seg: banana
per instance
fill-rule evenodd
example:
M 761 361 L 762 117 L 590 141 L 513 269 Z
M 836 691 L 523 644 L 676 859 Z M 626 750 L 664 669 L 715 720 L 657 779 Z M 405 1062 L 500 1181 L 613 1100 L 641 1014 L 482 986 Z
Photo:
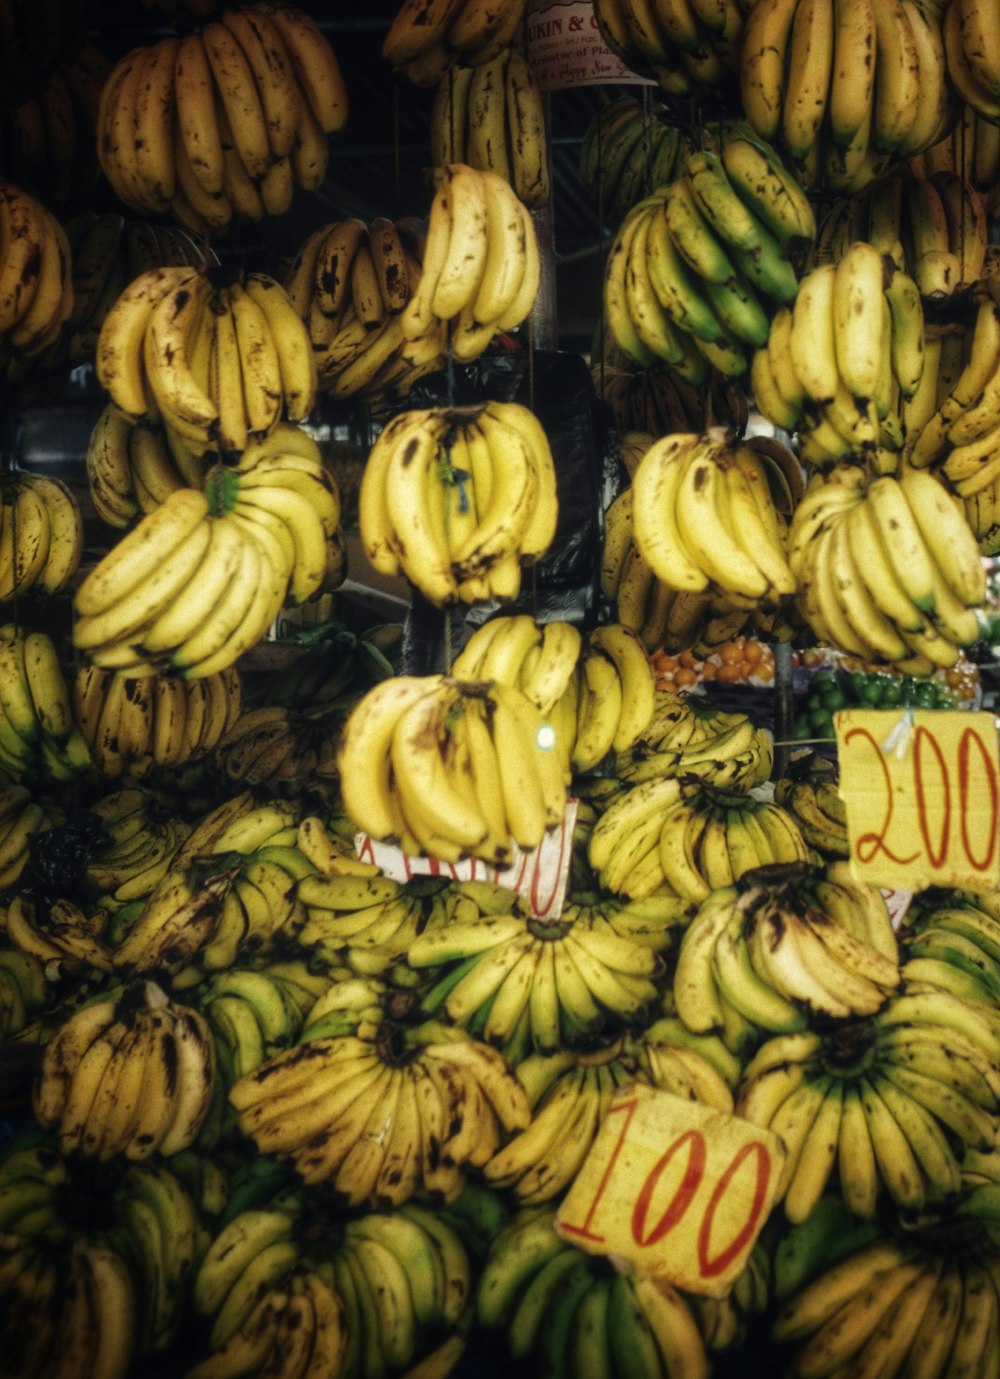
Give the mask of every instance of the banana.
M 236 152 L 246 172 L 251 178 L 260 179 L 266 175 L 272 157 L 267 119 L 251 66 L 240 44 L 223 22 L 211 21 L 202 28 L 201 37 L 212 71 L 217 95 L 224 110 Z
M 792 23 L 788 49 L 788 63 L 782 93 L 781 137 L 792 158 L 800 162 L 806 159 L 813 147 L 824 119 L 828 98 L 834 54 L 834 0 L 799 0 Z

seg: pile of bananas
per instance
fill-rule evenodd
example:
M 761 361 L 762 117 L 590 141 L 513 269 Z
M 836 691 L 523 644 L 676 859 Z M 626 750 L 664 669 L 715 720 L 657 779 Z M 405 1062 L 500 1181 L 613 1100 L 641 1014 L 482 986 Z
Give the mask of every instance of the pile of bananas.
M 534 413 L 520 404 L 491 401 L 465 409 L 429 408 L 400 412 L 380 432 L 364 466 L 359 495 L 358 522 L 364 552 L 376 572 L 391 575 L 403 574 L 434 606 L 492 598 L 513 600 L 521 593 L 521 564 L 533 564 L 545 554 L 554 539 L 558 515 L 555 469 L 547 435 Z
M 197 456 L 206 452 L 241 453 L 251 440 L 268 435 L 282 419 L 301 422 L 314 407 L 317 369 L 307 331 L 282 287 L 265 273 L 242 273 L 226 286 L 216 287 L 206 273 L 192 267 L 165 267 L 146 271 L 128 285 L 107 313 L 98 338 L 95 373 L 115 405 L 133 420 L 161 420 Z
M 290 299 L 306 325 L 316 361 L 319 388 L 341 398 L 357 396 L 370 400 L 397 394 L 404 396 L 423 373 L 440 367 L 446 354 L 444 324 L 435 321 L 421 337 L 411 341 L 403 334 L 401 314 L 417 290 L 421 278 L 425 236 L 424 223 L 412 217 L 377 217 L 368 225 L 356 216 L 321 226 L 301 246 L 290 265 L 284 281 Z
M 667 690 L 656 689 L 653 714 L 638 743 L 616 756 L 615 777 L 626 786 L 657 778 L 698 777 L 720 788 L 747 790 L 769 779 L 773 764 L 773 745 L 768 729 L 758 728 L 746 714 L 725 710 Z
M 456 162 L 434 169 L 435 192 L 428 215 L 420 281 L 399 318 L 402 336 L 413 343 L 435 333 L 445 323 L 449 348 L 458 361 L 467 362 L 479 357 L 497 334 L 518 328 L 528 319 L 538 293 L 541 271 L 538 241 L 532 217 L 509 183 L 497 173 Z
M 957 111 L 937 6 L 925 6 L 917 0 L 894 0 L 886 6 L 867 0 L 857 4 L 819 3 L 814 0 L 765 0 L 748 14 L 740 51 L 740 90 L 744 114 L 762 137 L 777 142 L 790 159 L 802 185 L 853 193 L 872 183 L 894 161 L 904 160 L 936 144 L 950 129 Z
M 123 536 L 88 573 L 74 593 L 73 643 L 97 666 L 136 677 L 172 670 L 188 678 L 200 678 L 224 670 L 261 639 L 286 602 L 301 603 L 343 582 L 346 566 L 340 526 L 339 496 L 314 441 L 294 426 L 278 426 L 269 438 L 244 450 L 238 468 L 213 467 L 203 489 L 178 488 Z
M 846 809 L 838 788 L 838 771 L 834 762 L 811 752 L 806 752 L 791 761 L 786 767 L 784 773 L 774 784 L 774 801 L 789 812 L 808 846 L 823 857 L 831 860 L 848 856 Z
M 6 888 L 14 885 L 29 861 L 31 839 L 36 834 L 52 828 L 57 821 L 62 822 L 62 813 L 39 802 L 25 784 L 4 784 L 0 791 L 0 886 Z
M 841 465 L 823 482 L 812 487 L 796 510 L 789 534 L 789 561 L 799 586 L 795 601 L 802 617 L 824 643 L 872 662 L 893 664 L 914 674 L 929 675 L 935 667 L 954 667 L 962 649 L 982 638 L 980 607 L 985 596 L 985 575 L 977 544 L 958 499 L 927 469 L 908 468 L 901 476 L 880 475 L 869 482 L 859 465 Z
M 826 468 L 843 457 L 867 454 L 882 471 L 894 471 L 908 431 L 904 424 L 906 401 L 918 393 L 924 369 L 926 333 L 921 294 L 914 280 L 865 239 L 853 241 L 836 262 L 820 264 L 803 277 L 792 305 L 778 311 L 771 320 L 768 336 L 751 360 L 750 377 L 757 408 L 775 425 L 797 433 L 797 452 L 804 465 Z
M 177 433 L 159 423 L 133 420 L 111 402 L 102 412 L 90 435 L 85 460 L 88 489 L 94 509 L 101 521 L 120 530 L 129 527 L 137 516 L 153 512 L 175 491 L 185 487 L 202 488 L 208 472 L 208 460 L 190 451 Z
M 941 19 L 947 74 L 962 100 L 983 119 L 995 123 L 1000 119 L 1000 64 L 996 56 L 997 31 L 995 17 L 975 0 L 949 0 L 944 9 Z
M 90 752 L 73 715 L 72 698 L 53 639 L 46 633 L 9 622 L 0 628 L 0 770 L 9 783 L 44 781 L 69 784 L 90 767 Z
M 77 500 L 65 483 L 55 477 L 14 469 L 0 479 L 0 600 L 9 601 L 32 591 L 54 596 L 66 590 L 76 573 L 83 554 L 83 519 Z
M 529 63 L 519 48 L 506 48 L 491 61 L 471 67 L 454 67 L 440 82 L 430 116 L 431 163 L 437 167 L 459 163 L 494 172 L 508 182 L 522 203 L 531 208 L 544 206 L 549 200 L 549 171 L 543 98 Z
M 60 339 L 74 305 L 70 244 L 61 223 L 39 200 L 9 181 L 0 181 L 0 364 L 5 369 L 43 353 Z
M 678 96 L 726 85 L 738 69 L 744 25 L 744 8 L 734 0 L 716 0 L 712 3 L 687 4 L 680 0 L 656 0 L 648 5 L 639 0 L 595 0 L 594 13 L 604 43 L 631 69 L 655 80 L 664 92 Z
M 683 361 L 699 355 L 726 377 L 739 377 L 747 371 L 750 351 L 766 341 L 772 310 L 795 299 L 798 277 L 790 255 L 797 246 L 810 243 L 815 234 L 815 216 L 806 196 L 774 150 L 741 125 L 724 126 L 718 148 L 696 148 L 680 164 L 680 176 L 641 199 L 624 218 L 609 251 L 604 277 L 604 311 L 608 327 L 619 349 L 645 368 L 661 359 L 682 375 L 692 369 Z
M 906 917 L 900 939 L 905 959 L 902 969 L 904 979 L 913 986 L 926 985 L 946 989 L 980 1006 L 991 1006 L 994 1002 L 998 974 L 996 942 L 1000 928 L 995 908 L 988 897 L 958 893 L 937 893 L 933 891 L 919 897 Z
M 229 7 L 195 32 L 132 49 L 113 68 L 102 89 L 97 128 L 99 162 L 116 195 L 126 206 L 157 215 L 169 215 L 199 237 L 225 233 L 234 216 L 256 221 L 267 215 L 283 215 L 290 207 L 296 186 L 313 191 L 323 182 L 328 162 L 328 136 L 344 128 L 348 111 L 347 95 L 335 54 L 313 18 L 302 10 L 264 0 L 251 6 Z
M 455 67 L 476 67 L 492 62 L 513 44 L 519 33 L 525 10 L 525 0 L 454 0 L 446 5 L 430 0 L 403 0 L 383 41 L 381 54 L 395 71 L 418 86 L 434 86 Z
M 192 830 L 187 821 L 167 811 L 152 789 L 143 786 L 128 784 L 93 801 L 88 812 L 97 821 L 100 832 L 99 840 L 88 856 L 82 875 L 83 890 L 88 899 L 95 899 L 107 916 L 118 913 L 122 907 L 147 898 L 166 874 L 174 855 Z M 102 938 L 110 937 L 106 926 Z
M 215 262 L 212 251 L 197 243 L 188 232 L 179 227 L 129 219 L 113 211 L 98 213 L 85 209 L 64 226 L 72 248 L 73 308 L 66 323 L 65 333 L 68 362 L 73 367 L 95 361 L 99 333 L 108 311 L 130 282 L 149 270 L 164 266 L 199 267 Z
M 678 125 L 666 122 L 662 112 L 630 95 L 623 95 L 603 106 L 588 124 L 581 144 L 579 170 L 582 186 L 594 201 L 603 220 L 616 226 L 650 188 L 665 186 L 677 176 L 679 159 L 686 154 L 684 135 Z
M 562 822 L 566 804 L 566 786 L 552 731 L 532 701 L 520 690 L 492 681 L 461 681 L 441 674 L 424 677 L 395 677 L 373 688 L 360 700 L 344 726 L 338 758 L 343 809 L 356 826 L 376 839 L 398 842 L 405 852 L 451 862 L 470 855 L 501 866 L 512 860 L 512 842 L 524 850 L 537 847 L 548 829 Z
M 189 681 L 160 673 L 133 679 L 90 664 L 80 665 L 73 682 L 73 713 L 90 753 L 91 765 L 104 780 L 124 776 L 141 779 L 156 768 L 183 766 L 208 756 L 239 720 L 242 707 L 242 686 L 238 670 L 231 665 L 213 674 Z
M 61 976 L 85 977 L 94 973 L 109 974 L 114 969 L 107 941 L 107 915 L 99 909 L 89 916 L 72 901 L 60 899 L 38 904 L 22 891 L 13 897 L 4 914 L 4 926 L 9 941 L 20 951 L 44 963 Z
M 720 596 L 728 604 L 749 609 L 759 603 L 777 606 L 795 592 L 796 580 L 786 555 L 787 527 L 774 504 L 764 464 L 756 451 L 730 439 L 726 432 L 679 433 L 664 437 L 648 449 L 636 469 L 632 489 L 632 539 L 641 558 L 663 584 L 675 589 Z

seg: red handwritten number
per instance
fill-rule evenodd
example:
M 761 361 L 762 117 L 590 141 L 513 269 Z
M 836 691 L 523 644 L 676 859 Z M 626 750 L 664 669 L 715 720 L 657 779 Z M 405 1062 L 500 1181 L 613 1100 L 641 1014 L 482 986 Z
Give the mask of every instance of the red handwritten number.
M 752 1141 L 741 1148 L 713 1189 L 699 1229 L 697 1245 L 699 1269 L 702 1277 L 709 1278 L 721 1275 L 752 1239 L 763 1210 L 771 1169 L 770 1155 L 765 1145 L 758 1141 Z M 754 1194 L 749 1215 L 745 1224 L 729 1244 L 713 1258 L 709 1257 L 710 1240 L 716 1212 L 730 1183 L 743 1163 L 751 1154 L 755 1154 L 757 1161 Z
M 916 729 L 913 750 L 913 768 L 918 822 L 926 853 L 932 866 L 939 869 L 947 857 L 951 821 L 951 786 L 945 757 L 936 738 L 928 729 L 921 725 Z M 927 804 L 924 782 L 923 746 L 928 743 L 937 761 L 943 794 L 943 816 L 938 851 L 934 849 L 929 830 Z
M 964 851 L 971 866 L 977 871 L 984 872 L 990 868 L 996 847 L 998 831 L 998 783 L 996 773 L 987 750 L 978 732 L 972 728 L 966 728 L 961 735 L 958 748 L 958 784 L 961 818 L 961 832 Z M 989 795 L 990 815 L 987 830 L 987 849 L 985 855 L 981 861 L 974 856 L 968 825 L 969 786 L 970 776 L 970 746 L 974 743 L 984 770 Z
M 647 1176 L 633 1209 L 631 1227 L 633 1239 L 642 1247 L 654 1245 L 664 1238 L 684 1216 L 703 1179 L 707 1152 L 704 1137 L 698 1129 L 692 1129 L 679 1136 L 662 1155 Z M 690 1145 L 687 1167 L 681 1182 L 656 1226 L 645 1236 L 646 1218 L 652 1196 L 663 1172 L 674 1157 L 686 1143 Z
M 915 851 L 910 857 L 899 857 L 892 852 L 885 841 L 889 831 L 894 806 L 892 788 L 887 766 L 878 744 L 868 730 L 860 727 L 848 730 L 844 739 L 845 746 L 849 745 L 854 737 L 860 736 L 872 745 L 885 782 L 887 799 L 887 807 L 880 832 L 870 832 L 862 835 L 856 840 L 855 848 L 859 860 L 864 863 L 870 862 L 878 852 L 884 852 L 890 860 L 900 865 L 904 865 L 915 860 L 919 853 Z
M 606 1238 L 591 1231 L 590 1226 L 613 1171 L 616 1161 L 625 1141 L 628 1129 L 637 1106 L 637 1102 L 634 1098 L 611 1107 L 607 1113 L 607 1118 L 620 1112 L 625 1112 L 620 1136 L 610 1156 L 582 1225 L 578 1226 L 563 1222 L 561 1227 L 567 1232 L 600 1243 Z

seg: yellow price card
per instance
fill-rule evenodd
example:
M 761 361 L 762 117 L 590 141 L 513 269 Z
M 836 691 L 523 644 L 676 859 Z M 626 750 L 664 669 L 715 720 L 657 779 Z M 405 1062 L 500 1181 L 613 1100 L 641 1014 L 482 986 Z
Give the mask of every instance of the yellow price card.
M 647 1086 L 632 1084 L 617 1091 L 590 1151 L 558 1211 L 554 1226 L 564 1237 L 591 1253 L 623 1257 L 639 1272 L 661 1276 L 680 1287 L 706 1296 L 724 1296 L 744 1267 L 775 1201 L 785 1150 L 779 1137 L 741 1118 Z
M 835 716 L 841 794 L 845 803 L 852 874 L 861 882 L 914 891 L 933 885 L 983 890 L 1000 886 L 1000 765 L 994 715 L 983 712 L 920 710 L 850 710 L 838 711 Z

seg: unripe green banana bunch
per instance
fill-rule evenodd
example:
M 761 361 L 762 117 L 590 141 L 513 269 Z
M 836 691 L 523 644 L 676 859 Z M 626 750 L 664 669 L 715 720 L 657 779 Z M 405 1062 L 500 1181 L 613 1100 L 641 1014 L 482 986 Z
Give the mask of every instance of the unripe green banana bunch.
M 962 100 L 984 120 L 994 123 L 1000 122 L 1000 62 L 996 55 L 996 44 L 1000 37 L 995 18 L 990 11 L 969 0 L 951 0 L 944 10 L 942 24 L 947 73 Z
M 344 810 L 356 825 L 376 839 L 396 842 L 405 852 L 453 863 L 468 855 L 499 864 L 512 860 L 512 842 L 525 850 L 539 846 L 547 830 L 561 823 L 566 807 L 566 785 L 553 731 L 526 693 L 496 681 L 464 681 L 441 675 L 395 678 L 381 683 L 362 698 L 344 725 L 338 759 Z
M 710 3 L 683 4 L 676 0 L 659 0 L 650 6 L 631 0 L 616 5 L 607 0 L 596 0 L 594 11 L 600 33 L 608 47 L 632 70 L 655 80 L 663 91 L 677 97 L 727 85 L 738 68 L 746 8 L 737 0 L 714 0 Z
M 404 396 L 421 375 L 440 366 L 447 351 L 442 325 L 434 320 L 417 339 L 404 336 L 400 316 L 416 293 L 421 279 L 426 234 L 423 222 L 413 217 L 377 217 L 368 224 L 355 216 L 321 226 L 304 242 L 290 265 L 283 281 L 291 301 L 307 328 L 318 370 L 318 387 L 338 397 Z
M 666 113 L 627 94 L 612 101 L 595 115 L 585 131 L 580 152 L 580 180 L 607 224 L 616 226 L 650 188 L 664 186 L 677 175 L 677 164 L 687 148 L 680 127 L 668 121 Z
M 40 201 L 10 181 L 0 181 L 0 241 L 5 247 L 0 272 L 0 363 L 4 366 L 38 357 L 60 340 L 73 307 L 74 297 L 70 243 L 61 224 Z
M 849 851 L 848 847 L 845 806 L 838 790 L 838 772 L 835 764 L 815 753 L 808 752 L 790 762 L 783 776 L 774 782 L 774 802 L 788 810 L 808 845 L 827 858 L 847 858 Z
M 118 199 L 134 209 L 171 217 L 200 238 L 225 233 L 234 217 L 254 221 L 288 211 L 296 186 L 313 191 L 323 182 L 328 162 L 328 136 L 342 129 L 347 117 L 347 95 L 335 54 L 315 21 L 303 11 L 267 3 L 229 8 L 195 32 L 131 50 L 114 66 L 102 90 L 97 126 L 100 164 Z
M 852 194 L 871 184 L 892 162 L 908 158 L 934 145 L 952 127 L 958 111 L 938 15 L 915 0 L 895 0 L 882 7 L 866 2 L 798 0 L 787 4 L 769 1 L 752 9 L 744 29 L 740 57 L 740 85 L 744 114 L 761 136 L 774 142 L 788 156 L 802 185 Z
M 903 410 L 920 388 L 925 362 L 926 330 L 921 292 L 913 278 L 865 238 L 852 241 L 837 260 L 820 264 L 805 275 L 791 305 L 779 309 L 771 321 L 767 342 L 753 353 L 749 380 L 758 410 L 781 428 L 798 433 L 798 455 L 804 464 L 824 468 L 851 457 L 870 455 L 881 472 L 891 472 L 907 439 L 903 427 Z
M 398 413 L 380 432 L 364 466 L 359 496 L 358 522 L 365 554 L 377 572 L 404 576 L 435 606 L 493 598 L 505 601 L 519 597 L 522 567 L 542 558 L 554 539 L 559 511 L 554 462 L 546 432 L 532 411 L 520 404 L 491 401 L 465 409 L 431 408 Z
M 902 970 L 905 981 L 934 983 L 960 994 L 967 1000 L 989 1007 L 995 1000 L 998 977 L 996 940 L 1000 932 L 998 921 L 971 896 L 931 893 L 922 898 L 911 914 L 908 909 L 900 939 L 905 961 Z
M 186 231 L 176 226 L 156 225 L 144 221 L 128 219 L 116 212 L 81 211 L 64 225 L 72 250 L 74 302 L 66 327 L 66 347 L 71 367 L 94 362 L 100 329 L 110 308 L 128 284 L 143 273 L 158 267 L 179 266 L 200 267 L 218 262 L 214 252 L 200 244 Z
M 399 73 L 418 86 L 435 86 L 455 67 L 476 67 L 492 62 L 519 39 L 526 0 L 458 0 L 448 5 L 435 5 L 432 0 L 403 0 L 382 43 L 381 56 Z
M 15 599 L 31 590 L 51 595 L 63 592 L 76 573 L 83 551 L 83 519 L 76 497 L 63 481 L 54 477 L 14 468 L 0 478 L 0 601 Z
M 316 366 L 307 331 L 284 290 L 273 277 L 259 273 L 242 273 L 226 285 L 216 285 L 208 274 L 193 266 L 151 268 L 130 281 L 107 311 L 97 340 L 96 375 L 116 406 L 131 420 L 162 421 L 196 457 L 207 453 L 238 454 L 273 431 L 284 417 L 293 422 L 304 420 L 312 409 L 316 388 Z
M 523 1206 L 511 1216 L 490 1245 L 476 1290 L 476 1320 L 484 1331 L 503 1329 L 510 1358 L 537 1367 L 550 1363 L 564 1373 L 600 1376 L 641 1372 L 656 1379 L 684 1374 L 686 1379 L 707 1379 L 711 1365 L 692 1301 L 661 1277 L 611 1270 L 604 1260 L 579 1249 L 554 1231 L 554 1211 L 543 1206 Z
M 518 48 L 505 48 L 490 63 L 452 68 L 439 84 L 430 116 L 431 157 L 434 167 L 460 163 L 496 173 L 510 184 L 519 199 L 529 208 L 544 206 L 549 200 L 549 170 L 543 97 L 526 58 Z
M 796 604 L 802 617 L 824 642 L 870 662 L 891 663 L 912 674 L 928 676 L 937 667 L 947 669 L 957 664 L 962 648 L 982 639 L 985 577 L 976 539 L 968 525 L 962 503 L 940 479 L 926 469 L 907 467 L 898 478 L 888 473 L 869 479 L 859 466 L 841 465 L 811 487 L 797 509 L 789 533 L 790 562 L 800 586 Z

